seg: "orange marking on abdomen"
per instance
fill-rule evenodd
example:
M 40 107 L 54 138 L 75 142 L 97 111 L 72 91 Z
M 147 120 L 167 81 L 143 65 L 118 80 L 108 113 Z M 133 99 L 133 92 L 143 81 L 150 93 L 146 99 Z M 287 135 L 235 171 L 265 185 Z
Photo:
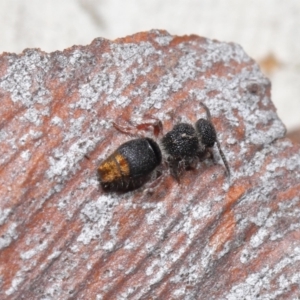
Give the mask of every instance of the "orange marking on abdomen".
M 114 157 L 118 164 L 122 175 L 125 176 L 129 176 L 130 174 L 130 170 L 129 165 L 126 159 L 123 155 L 119 154 L 116 154 L 115 157 Z
M 103 182 L 113 182 L 119 180 L 122 176 L 120 170 L 120 166 L 119 168 L 118 163 L 114 157 L 114 153 L 113 155 L 109 156 L 106 160 L 102 162 L 98 168 L 98 172 L 100 177 L 100 180 Z

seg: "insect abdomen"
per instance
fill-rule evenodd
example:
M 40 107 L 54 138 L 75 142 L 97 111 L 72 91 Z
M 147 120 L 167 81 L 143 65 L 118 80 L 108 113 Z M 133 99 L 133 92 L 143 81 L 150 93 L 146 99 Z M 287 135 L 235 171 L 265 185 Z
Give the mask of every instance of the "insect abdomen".
M 149 138 L 141 138 L 133 140 L 127 142 L 118 147 L 116 151 L 100 164 L 98 171 L 99 178 L 102 185 L 105 189 L 126 190 L 135 188 L 141 186 L 146 181 L 153 170 L 161 163 L 162 157 L 159 147 L 155 141 Z

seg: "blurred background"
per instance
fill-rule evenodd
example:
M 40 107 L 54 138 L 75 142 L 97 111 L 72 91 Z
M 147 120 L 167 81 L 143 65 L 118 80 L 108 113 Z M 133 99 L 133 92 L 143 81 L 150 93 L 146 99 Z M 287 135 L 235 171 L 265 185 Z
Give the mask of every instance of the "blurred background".
M 85 45 L 90 43 L 95 37 L 102 37 L 112 39 L 151 29 L 165 29 L 172 34 L 181 35 L 194 33 L 206 37 L 231 42 L 239 43 L 251 57 L 259 63 L 263 72 L 272 80 L 272 98 L 280 117 L 285 124 L 291 137 L 300 142 L 300 0 L 245 0 L 163 0 L 55 0 L 0 0 L 0 23 L 1 29 L 0 52 L 11 52 L 20 53 L 26 48 L 39 48 L 47 52 L 64 49 L 76 44 Z

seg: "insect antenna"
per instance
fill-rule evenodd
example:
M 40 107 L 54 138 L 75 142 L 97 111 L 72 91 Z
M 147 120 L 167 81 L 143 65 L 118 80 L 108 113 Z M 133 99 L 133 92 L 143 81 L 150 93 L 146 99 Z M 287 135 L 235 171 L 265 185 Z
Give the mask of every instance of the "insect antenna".
M 216 142 L 219 153 L 221 157 L 226 168 L 227 174 L 230 178 L 230 170 L 229 165 L 223 151 L 222 151 L 220 143 L 217 136 L 216 137 Z M 200 102 L 200 106 L 201 104 L 204 109 L 205 109 L 207 117 L 207 119 L 212 125 L 214 127 L 213 123 L 211 121 L 211 114 L 209 108 L 202 102 Z
M 228 163 L 224 154 L 222 150 L 218 139 L 216 139 L 216 142 L 219 152 L 220 155 L 226 168 L 227 174 L 230 178 L 231 173 L 230 175 L 230 171 Z

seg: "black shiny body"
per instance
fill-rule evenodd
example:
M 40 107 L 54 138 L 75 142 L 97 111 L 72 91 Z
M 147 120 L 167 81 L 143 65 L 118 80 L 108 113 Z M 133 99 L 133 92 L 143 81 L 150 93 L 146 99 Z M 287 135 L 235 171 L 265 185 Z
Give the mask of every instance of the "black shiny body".
M 186 169 L 193 168 L 198 160 L 203 160 L 209 156 L 213 157 L 212 151 L 211 149 L 216 143 L 229 176 L 230 174 L 229 167 L 224 154 L 220 147 L 217 137 L 217 134 L 214 126 L 211 121 L 210 113 L 207 107 L 202 102 L 202 106 L 205 108 L 208 120 L 202 118 L 197 121 L 194 126 L 186 123 L 180 123 L 174 126 L 175 127 L 162 138 L 162 145 L 167 155 L 167 160 L 172 174 L 178 181 L 182 172 Z
M 196 122 L 195 127 L 199 138 L 199 142 L 207 148 L 213 147 L 217 139 L 216 131 L 212 123 L 209 121 L 202 118 Z
M 160 172 L 152 173 L 162 162 L 162 153 L 160 147 L 153 139 L 140 137 L 127 142 L 118 147 L 113 153 L 102 162 L 98 168 L 98 174 L 101 185 L 105 190 L 122 191 L 127 191 L 135 189 L 141 186 L 150 179 L 152 174 L 156 174 L 156 179 L 161 179 Z M 216 144 L 227 171 L 227 175 L 231 175 L 228 164 L 217 137 L 217 133 L 211 119 L 210 110 L 202 103 L 207 115 L 207 119 L 201 118 L 193 125 L 186 123 L 179 123 L 161 139 L 161 145 L 172 176 L 179 181 L 181 173 L 185 170 L 191 168 L 195 168 L 198 161 L 201 161 L 209 157 L 213 158 L 212 148 Z M 130 126 L 124 126 L 114 123 L 114 127 L 118 130 L 124 133 L 132 134 L 138 130 L 144 130 L 152 126 L 156 137 L 162 132 L 162 125 L 160 120 L 151 117 L 143 123 L 134 127 Z M 156 185 L 158 180 L 154 180 Z
M 200 154 L 201 150 L 197 134 L 195 129 L 192 125 L 185 123 L 180 123 L 176 125 L 175 124 L 174 128 L 163 137 L 161 142 L 164 149 L 167 154 L 167 159 L 170 169 L 172 175 L 178 180 L 182 171 L 192 166 L 196 157 Z
M 135 189 L 144 184 L 150 177 L 155 168 L 161 164 L 162 158 L 161 150 L 156 142 L 150 138 L 137 138 L 124 143 L 117 148 L 108 158 L 101 163 L 98 169 L 98 176 L 101 184 L 104 190 L 115 191 L 127 191 Z
M 161 164 L 162 158 L 161 150 L 158 145 L 153 139 L 149 138 L 141 138 L 137 139 L 131 140 L 121 145 L 116 151 L 123 156 L 126 160 L 128 164 L 129 168 L 129 176 L 130 180 L 134 181 L 146 176 L 150 174 L 157 166 Z
M 185 123 L 180 123 L 175 125 L 173 129 L 165 135 L 162 139 L 162 143 L 165 149 L 167 150 L 168 154 L 174 158 L 180 159 L 184 159 L 190 157 L 192 153 L 198 153 L 199 149 L 199 143 L 197 135 L 195 130 L 193 126 L 189 124 Z

